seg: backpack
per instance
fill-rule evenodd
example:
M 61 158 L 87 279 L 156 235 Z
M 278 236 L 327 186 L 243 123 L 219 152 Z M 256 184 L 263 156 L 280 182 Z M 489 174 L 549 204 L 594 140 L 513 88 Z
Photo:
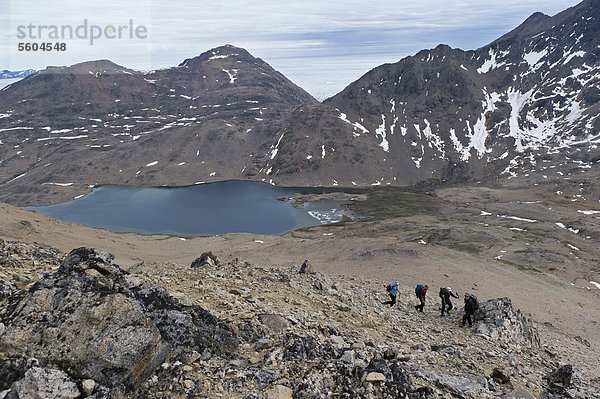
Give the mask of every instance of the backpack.
M 423 289 L 423 285 L 422 284 L 418 284 L 415 288 L 415 294 L 418 299 L 420 296 L 421 290 Z
M 389 284 L 386 287 L 386 289 L 388 293 L 392 291 L 393 288 L 398 286 L 397 282 L 393 282 Z
M 477 299 L 474 295 L 470 294 L 470 297 L 472 300 L 474 310 L 478 310 L 479 308 L 478 300 Z

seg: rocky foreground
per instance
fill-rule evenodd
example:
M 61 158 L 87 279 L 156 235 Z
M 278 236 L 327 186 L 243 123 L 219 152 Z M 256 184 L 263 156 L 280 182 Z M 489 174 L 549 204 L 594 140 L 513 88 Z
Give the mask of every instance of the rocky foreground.
M 596 357 L 585 343 L 546 325 L 539 325 L 513 308 L 509 297 L 487 301 L 483 298 L 474 328 L 459 328 L 459 308 L 449 317 L 439 317 L 437 292 L 433 288 L 424 314 L 414 312 L 411 286 L 402 287 L 399 305 L 389 308 L 383 281 L 324 275 L 315 270 L 279 269 L 236 260 L 222 265 L 214 254 L 205 254 L 191 265 L 140 263 L 126 271 L 114 263 L 111 254 L 90 248 L 73 249 L 67 256 L 49 247 L 0 240 L 0 398 L 247 398 L 600 398 Z

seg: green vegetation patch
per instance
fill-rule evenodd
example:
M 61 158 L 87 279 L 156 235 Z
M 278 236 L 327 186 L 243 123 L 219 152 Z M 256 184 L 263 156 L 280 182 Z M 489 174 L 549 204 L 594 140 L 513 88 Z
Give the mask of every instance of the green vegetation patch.
M 438 200 L 432 196 L 424 194 L 403 191 L 398 188 L 373 188 L 367 192 L 367 200 L 363 201 L 357 201 L 346 205 L 354 214 L 381 220 L 387 218 L 417 215 L 433 215 L 439 213 L 439 209 Z
M 439 244 L 448 248 L 460 251 L 478 255 L 482 252 L 483 248 L 480 246 L 475 244 L 469 243 L 441 243 Z

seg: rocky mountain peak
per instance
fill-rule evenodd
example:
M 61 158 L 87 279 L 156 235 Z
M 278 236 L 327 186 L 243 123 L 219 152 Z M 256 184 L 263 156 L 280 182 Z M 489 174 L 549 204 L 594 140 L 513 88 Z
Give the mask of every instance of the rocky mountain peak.
M 90 74 L 94 75 L 109 74 L 126 74 L 139 73 L 139 72 L 126 68 L 106 59 L 96 60 L 78 63 L 71 66 L 50 66 L 39 72 L 41 74 Z
M 240 62 L 252 62 L 258 60 L 250 54 L 247 50 L 231 45 L 227 44 L 212 49 L 205 52 L 196 57 L 190 58 L 183 61 L 178 67 L 186 67 L 193 70 L 197 68 L 204 63 L 210 61 L 218 61 L 231 63 Z
M 544 25 L 551 17 L 547 15 L 540 12 L 535 12 L 522 23 L 517 27 L 508 33 L 502 36 L 491 44 L 495 43 L 512 40 L 525 36 L 529 36 L 533 35 L 537 33 L 541 30 L 543 30 Z

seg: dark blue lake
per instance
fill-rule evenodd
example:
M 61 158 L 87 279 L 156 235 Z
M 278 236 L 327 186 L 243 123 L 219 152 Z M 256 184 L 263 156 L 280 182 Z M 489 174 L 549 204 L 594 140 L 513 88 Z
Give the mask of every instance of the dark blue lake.
M 171 188 L 165 187 L 100 186 L 94 189 L 92 193 L 73 201 L 50 206 L 26 208 L 60 220 L 78 223 L 115 232 L 136 232 L 144 234 L 168 234 L 184 236 L 214 235 L 235 232 L 243 232 L 259 234 L 278 235 L 302 227 L 335 222 L 341 220 L 344 212 L 340 208 L 339 203 L 332 201 L 319 201 L 305 204 L 304 209 L 296 209 L 291 203 L 278 200 L 275 198 L 293 196 L 299 189 L 277 187 L 264 183 L 237 181 L 231 181 L 184 187 Z

